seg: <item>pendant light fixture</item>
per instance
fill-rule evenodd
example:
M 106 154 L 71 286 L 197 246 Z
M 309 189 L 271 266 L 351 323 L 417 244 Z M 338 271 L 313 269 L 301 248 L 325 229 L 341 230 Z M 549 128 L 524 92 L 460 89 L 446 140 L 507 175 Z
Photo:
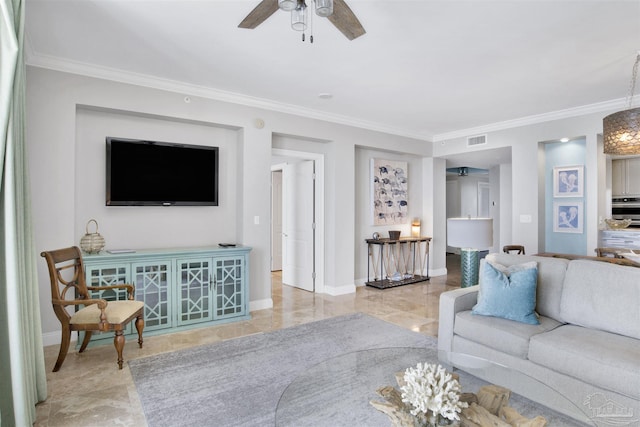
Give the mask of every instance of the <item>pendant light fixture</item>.
M 291 25 L 293 30 L 305 32 L 308 27 L 308 7 L 305 0 L 278 0 L 278 7 L 282 10 L 291 12 Z M 333 13 L 333 0 L 311 0 L 315 15 L 322 17 L 330 17 Z M 310 42 L 313 43 L 313 35 L 311 35 Z M 303 32 L 302 40 L 305 41 L 305 36 Z
M 604 151 L 605 154 L 623 155 L 635 155 L 640 154 L 640 108 L 631 108 L 633 99 L 639 62 L 640 64 L 640 52 L 639 50 L 633 68 L 628 101 L 628 109 L 607 116 L 603 119 Z

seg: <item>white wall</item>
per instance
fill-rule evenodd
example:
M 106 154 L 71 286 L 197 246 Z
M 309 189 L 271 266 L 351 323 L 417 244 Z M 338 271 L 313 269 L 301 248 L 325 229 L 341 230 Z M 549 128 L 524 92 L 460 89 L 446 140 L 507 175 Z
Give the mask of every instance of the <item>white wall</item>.
M 447 194 L 447 197 L 456 198 L 452 202 L 452 206 L 458 206 L 459 210 L 455 212 L 447 212 L 447 217 L 478 217 L 478 184 L 481 182 L 489 183 L 489 175 L 479 175 L 457 176 L 447 175 L 447 181 L 453 181 L 457 182 L 457 191 L 452 194 Z
M 232 179 L 237 161 L 238 139 L 237 131 L 199 123 L 172 120 L 167 118 L 133 116 L 127 113 L 83 108 L 79 107 L 76 114 L 74 218 L 76 227 L 74 241 L 78 242 L 86 231 L 85 224 L 91 218 L 96 219 L 100 227 L 100 232 L 106 241 L 106 249 L 124 248 L 139 249 L 163 247 L 169 244 L 178 247 L 215 245 L 220 242 L 235 241 L 238 221 L 234 213 L 237 205 L 238 182 Z M 150 206 L 105 206 L 105 136 L 126 137 L 220 147 L 219 207 L 177 206 L 168 207 Z
M 423 204 L 423 211 L 427 212 L 432 211 L 431 215 L 424 218 L 422 224 L 423 234 L 432 237 L 430 248 L 430 274 L 435 276 L 446 274 L 446 209 L 447 200 L 446 173 L 446 160 L 431 157 L 423 159 L 423 187 L 424 191 Z
M 252 310 L 271 307 L 270 264 L 270 167 L 272 144 L 298 151 L 310 150 L 325 153 L 325 287 L 339 289 L 355 285 L 356 265 L 367 261 L 355 259 L 355 246 L 363 245 L 362 236 L 356 233 L 356 195 L 362 190 L 356 187 L 356 146 L 416 155 L 420 158 L 431 155 L 431 143 L 332 123 L 192 96 L 188 104 L 182 94 L 31 67 L 27 67 L 27 141 L 33 202 L 33 221 L 38 252 L 78 244 L 89 218 L 96 217 L 109 247 L 171 247 L 215 244 L 221 241 L 234 241 L 251 247 L 250 296 Z M 117 136 L 200 143 L 220 146 L 224 161 L 222 181 L 221 203 L 219 207 L 179 207 L 105 208 L 104 203 L 104 156 L 99 146 L 108 134 Z M 45 263 L 38 264 L 43 329 L 45 340 L 60 328 L 51 309 L 48 279 Z M 265 121 L 264 128 L 253 126 L 257 117 Z M 257 215 L 261 223 L 253 224 Z M 293 135 L 277 138 L 273 135 Z
M 597 183 L 604 177 L 603 172 L 597 168 L 604 163 L 599 159 L 604 155 L 598 149 L 598 134 L 602 132 L 602 118 L 611 112 L 602 112 L 497 131 L 487 133 L 487 144 L 482 149 L 490 149 L 502 147 L 512 147 L 512 175 L 511 202 L 512 208 L 511 239 L 513 243 L 524 245 L 528 253 L 532 254 L 543 250 L 538 233 L 540 227 L 544 227 L 539 214 L 538 143 L 544 141 L 558 140 L 564 137 L 586 136 L 586 148 L 585 181 L 589 190 L 586 205 L 588 210 L 585 231 L 587 235 L 587 252 L 591 253 L 597 245 L 597 224 L 599 200 L 607 195 L 602 194 L 602 186 Z M 480 150 L 466 146 L 466 137 L 437 142 L 434 146 L 434 156 L 438 157 Z M 531 216 L 532 221 L 528 223 L 519 222 L 521 215 Z
M 403 238 L 411 235 L 411 222 L 414 217 L 424 221 L 432 214 L 423 210 L 423 178 L 422 156 L 369 149 L 357 146 L 355 161 L 356 208 L 355 227 L 355 235 L 359 243 L 355 245 L 356 269 L 356 274 L 359 284 L 364 283 L 367 277 L 367 266 L 368 254 L 367 245 L 364 243 L 365 239 L 371 238 L 374 232 L 378 232 L 381 237 L 388 237 L 388 230 L 399 230 Z M 407 161 L 408 193 L 408 207 L 406 222 L 400 224 L 386 225 L 373 225 L 372 199 L 371 164 L 372 159 L 382 159 L 394 161 Z
M 503 164 L 498 167 L 499 181 L 499 201 L 498 205 L 499 227 L 499 241 L 497 246 L 494 241 L 494 245 L 501 251 L 504 245 L 517 244 L 512 237 L 513 208 L 512 201 L 512 164 Z

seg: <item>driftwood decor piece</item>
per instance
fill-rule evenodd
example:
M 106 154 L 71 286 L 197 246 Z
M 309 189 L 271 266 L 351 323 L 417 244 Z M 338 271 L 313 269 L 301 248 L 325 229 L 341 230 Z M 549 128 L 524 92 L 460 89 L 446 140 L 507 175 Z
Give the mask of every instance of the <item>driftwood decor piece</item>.
M 461 393 L 459 400 L 468 403 L 468 407 L 462 410 L 459 421 L 453 421 L 447 425 L 462 427 L 545 427 L 547 423 L 546 419 L 541 416 L 529 419 L 521 415 L 513 408 L 508 406 L 511 392 L 507 389 L 496 385 L 488 385 L 480 388 L 477 394 L 469 393 Z M 385 386 L 376 390 L 377 394 L 385 401 L 369 401 L 372 406 L 389 417 L 392 427 L 426 427 L 431 425 L 422 417 L 411 415 L 412 408 L 410 404 L 403 402 L 401 392 L 392 386 Z M 401 388 L 404 383 L 403 373 L 395 373 L 397 383 Z

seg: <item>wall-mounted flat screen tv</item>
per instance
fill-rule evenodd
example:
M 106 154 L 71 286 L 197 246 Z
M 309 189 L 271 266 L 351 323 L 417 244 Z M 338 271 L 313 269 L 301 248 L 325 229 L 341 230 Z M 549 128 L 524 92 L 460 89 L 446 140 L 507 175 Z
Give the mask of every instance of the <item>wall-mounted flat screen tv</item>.
M 111 137 L 106 137 L 106 206 L 142 206 L 146 205 L 169 206 L 175 205 L 190 206 L 218 206 L 219 168 L 219 148 L 215 147 L 130 139 Z

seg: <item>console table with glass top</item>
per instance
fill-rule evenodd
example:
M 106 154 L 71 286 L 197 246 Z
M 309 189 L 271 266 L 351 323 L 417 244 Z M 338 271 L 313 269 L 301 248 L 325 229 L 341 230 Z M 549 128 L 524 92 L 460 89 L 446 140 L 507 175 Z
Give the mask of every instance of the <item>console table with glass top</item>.
M 381 238 L 365 240 L 368 246 L 368 261 L 366 285 L 381 289 L 405 285 L 429 280 L 428 272 L 429 266 L 429 245 L 432 237 L 403 237 L 398 239 Z M 370 279 L 373 274 L 373 280 Z

